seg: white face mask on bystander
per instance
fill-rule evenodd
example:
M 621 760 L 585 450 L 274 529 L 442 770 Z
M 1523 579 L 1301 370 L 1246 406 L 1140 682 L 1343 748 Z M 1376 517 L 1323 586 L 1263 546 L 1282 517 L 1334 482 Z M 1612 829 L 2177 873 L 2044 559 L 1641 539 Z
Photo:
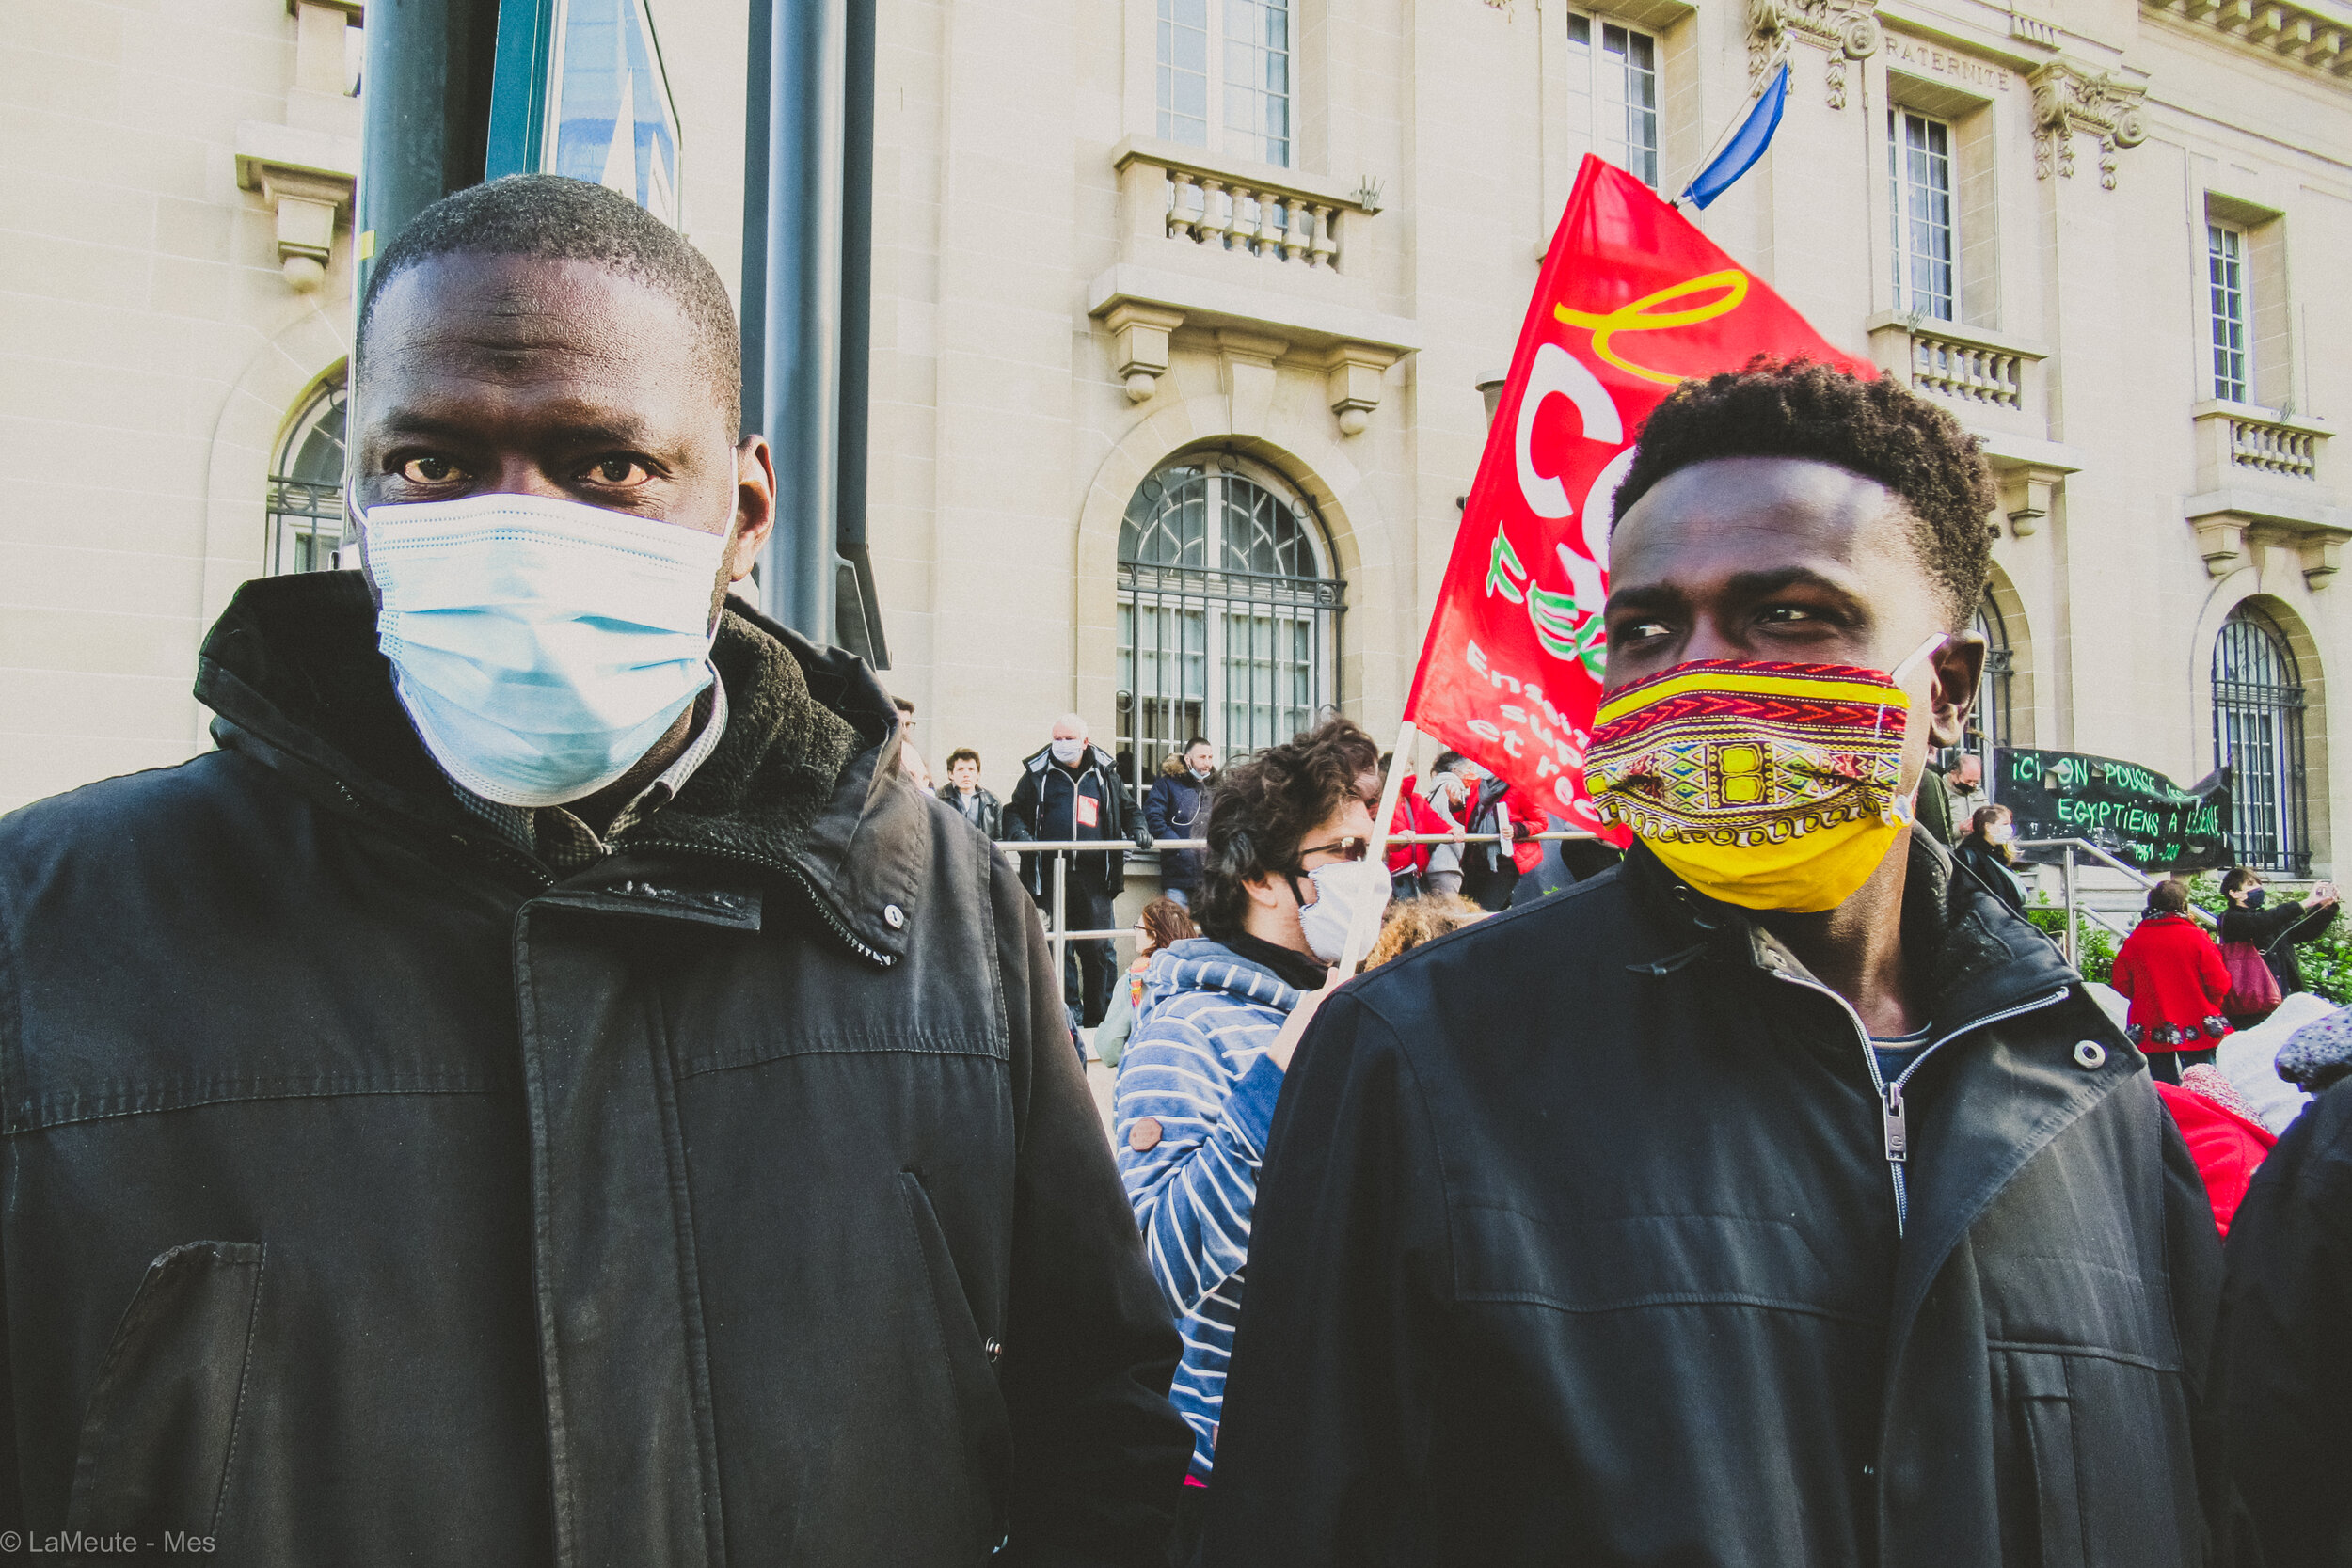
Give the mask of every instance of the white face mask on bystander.
M 1337 964 L 1343 955 L 1346 940 L 1358 911 L 1367 906 L 1383 909 L 1391 898 L 1391 884 L 1385 863 L 1368 859 L 1340 862 L 1319 867 L 1306 875 L 1317 891 L 1316 902 L 1299 907 L 1300 927 L 1312 955 L 1327 965 Z

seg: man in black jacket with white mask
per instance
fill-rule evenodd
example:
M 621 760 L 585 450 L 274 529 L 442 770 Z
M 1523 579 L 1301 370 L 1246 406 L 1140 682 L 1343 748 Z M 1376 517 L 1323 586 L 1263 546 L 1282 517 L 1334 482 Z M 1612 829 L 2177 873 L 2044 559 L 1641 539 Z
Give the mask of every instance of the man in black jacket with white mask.
M 1100 841 L 1111 847 L 1105 850 L 1037 852 L 1022 856 L 1026 885 L 1046 917 L 1054 916 L 1056 863 L 1064 865 L 1060 915 L 1064 929 L 1099 930 L 1112 927 L 1115 899 L 1124 887 L 1123 856 L 1129 841 L 1141 852 L 1153 842 L 1118 775 L 1114 757 L 1090 741 L 1085 718 L 1072 711 L 1056 720 L 1048 744 L 1022 761 L 1022 776 L 1003 815 L 1004 832 L 1012 840 L 1049 842 Z M 1068 942 L 1064 990 L 1073 1028 L 1098 1026 L 1106 1012 L 1119 965 L 1112 939 L 1095 938 Z
M 0 1085 L 5 1085 L 6 1431 L 0 1524 L 31 1539 L 209 1537 L 215 1560 L 244 1564 L 921 1564 L 1155 1562 L 1190 1439 L 1164 1398 L 1178 1347 L 1065 1036 L 1039 925 L 1009 866 L 900 773 L 893 704 L 863 666 L 722 598 L 771 529 L 773 483 L 765 441 L 737 437 L 736 327 L 720 280 L 684 240 L 612 191 L 549 176 L 466 190 L 424 213 L 381 254 L 360 318 L 352 488 L 368 570 L 249 582 L 206 640 L 197 679 L 220 751 L 33 805 L 0 823 Z
M 1597 801 L 1641 834 L 1622 868 L 1427 945 L 1332 994 L 1293 1060 L 1258 1189 L 1246 1297 L 1223 1406 L 1204 1561 L 1212 1568 L 1447 1563 L 1920 1568 L 1995 1564 L 2178 1568 L 2227 1559 L 2232 1513 L 2205 1378 L 2220 1259 L 2201 1185 L 2135 1053 L 2040 933 L 1963 877 L 1908 818 L 1930 744 L 1956 741 L 1981 668 L 1981 641 L 1963 629 L 1987 578 L 1990 475 L 1956 422 L 1891 381 L 1761 367 L 1681 387 L 1648 420 L 1623 486 L 1612 546 L 1607 689 L 1585 760 Z

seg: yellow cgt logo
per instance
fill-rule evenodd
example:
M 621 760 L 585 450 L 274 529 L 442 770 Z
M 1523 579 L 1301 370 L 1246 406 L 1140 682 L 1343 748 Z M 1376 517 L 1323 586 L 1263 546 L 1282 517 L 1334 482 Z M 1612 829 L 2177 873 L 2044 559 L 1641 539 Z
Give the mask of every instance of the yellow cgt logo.
M 1610 343 L 1614 334 L 1653 331 L 1693 325 L 1725 316 L 1745 300 L 1750 279 L 1744 272 L 1735 268 L 1708 274 L 1675 284 L 1602 314 L 1584 312 L 1564 305 L 1555 307 L 1554 317 L 1565 325 L 1590 330 L 1593 353 L 1603 361 L 1632 375 L 1671 387 L 1686 378 L 1637 365 L 1619 356 Z M 1724 291 L 1719 297 L 1685 309 L 1652 313 L 1652 308 L 1712 290 Z

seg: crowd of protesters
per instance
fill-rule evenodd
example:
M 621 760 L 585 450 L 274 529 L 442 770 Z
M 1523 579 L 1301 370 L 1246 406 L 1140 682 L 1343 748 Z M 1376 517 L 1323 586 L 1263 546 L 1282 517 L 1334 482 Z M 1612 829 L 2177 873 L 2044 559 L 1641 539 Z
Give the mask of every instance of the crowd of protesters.
M 1394 826 L 1436 836 L 1375 856 L 1386 775 L 1375 740 L 1343 719 L 1244 756 L 1188 742 L 1136 797 L 1079 714 L 1058 719 L 1001 803 L 963 747 L 934 793 L 907 704 L 863 665 L 734 599 L 777 515 L 768 444 L 740 431 L 738 324 L 710 263 L 624 196 L 556 176 L 514 176 L 439 201 L 379 250 L 356 321 L 350 498 L 367 567 L 246 583 L 205 641 L 197 679 L 218 749 L 0 818 L 0 1099 L 5 1099 L 0 1548 L 75 1559 L 190 1549 L 238 1565 L 482 1563 L 1325 1568 L 1389 1564 L 2309 1566 L 2351 1559 L 2352 1015 L 2307 998 L 2295 953 L 2336 918 L 2333 888 L 2274 908 L 2253 872 L 2233 870 L 2216 942 L 2166 881 L 2118 961 L 2121 1020 L 2020 911 L 2011 835 L 1957 748 L 1981 673 L 1993 480 L 1973 436 L 1896 379 L 1765 363 L 1679 386 L 1643 424 L 1611 515 L 1606 676 L 1583 777 L 1627 852 L 1540 837 L 1548 814 L 1459 754 L 1399 788 Z M 1169 850 L 1123 965 L 1113 929 L 1131 851 Z M 1091 1031 L 1117 1072 L 1107 1139 L 1071 1040 Z M 2250 1070 L 2294 1086 L 2278 1115 L 2243 1091 Z M 1086 934 L 1056 966 L 1041 912 Z

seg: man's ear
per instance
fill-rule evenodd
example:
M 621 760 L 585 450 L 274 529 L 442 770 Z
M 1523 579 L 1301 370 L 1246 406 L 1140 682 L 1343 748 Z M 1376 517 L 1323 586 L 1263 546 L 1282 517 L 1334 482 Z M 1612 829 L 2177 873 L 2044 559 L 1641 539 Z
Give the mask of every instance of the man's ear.
M 736 450 L 737 477 L 734 530 L 728 566 L 728 581 L 739 582 L 749 576 L 774 524 L 775 485 L 771 451 L 764 437 L 756 434 L 745 436 Z
M 1270 874 L 1266 874 L 1245 879 L 1242 885 L 1252 902 L 1270 911 L 1282 908 L 1283 896 L 1276 892 L 1277 878 Z
M 1980 634 L 1972 630 L 1953 633 L 1931 660 L 1933 677 L 1931 692 L 1931 733 L 1934 745 L 1947 748 L 1960 743 L 1979 686 L 1986 654 L 1986 642 Z

